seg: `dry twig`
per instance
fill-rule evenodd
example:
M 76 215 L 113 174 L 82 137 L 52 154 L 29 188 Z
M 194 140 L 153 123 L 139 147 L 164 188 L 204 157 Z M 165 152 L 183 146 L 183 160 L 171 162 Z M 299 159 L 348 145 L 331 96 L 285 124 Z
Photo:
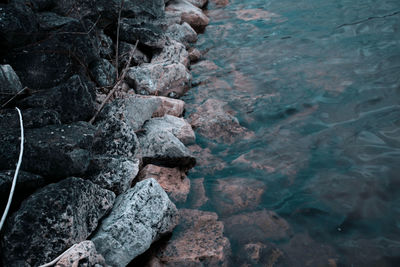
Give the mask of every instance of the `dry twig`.
M 121 15 L 124 3 L 124 0 L 122 0 L 121 3 L 118 16 L 117 29 L 116 49 L 115 65 L 116 71 L 116 76 L 118 80 L 119 74 L 119 69 L 118 71 L 119 65 L 119 41 L 120 25 Z

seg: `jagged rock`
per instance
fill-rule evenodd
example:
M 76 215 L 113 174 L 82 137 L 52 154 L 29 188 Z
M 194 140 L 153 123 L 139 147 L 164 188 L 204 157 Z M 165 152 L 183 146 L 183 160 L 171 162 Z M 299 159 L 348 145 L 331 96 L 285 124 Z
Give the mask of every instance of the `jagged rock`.
M 49 125 L 44 127 L 32 129 L 25 129 L 25 137 L 24 152 L 21 169 L 26 171 L 57 179 L 75 175 L 80 175 L 84 174 L 88 166 L 90 160 L 92 145 L 95 133 L 95 128 L 89 124 L 84 122 L 80 122 L 68 125 Z M 0 136 L 3 136 L 0 140 L 0 169 L 13 169 L 18 159 L 20 142 L 20 130 L 17 128 L 0 128 Z
M 108 217 L 103 220 L 98 230 L 91 240 L 95 243 L 97 249 L 104 257 L 109 265 L 117 267 L 124 267 L 133 259 L 147 250 L 153 242 L 157 240 L 163 235 L 172 231 L 177 223 L 177 211 L 175 206 L 169 199 L 167 195 L 155 179 L 150 178 L 136 184 L 135 187 L 120 195 L 115 202 L 114 207 Z
M 203 8 L 208 2 L 208 0 L 186 0 L 190 3 L 199 8 Z
M 238 119 L 224 110 L 226 103 L 215 99 L 208 99 L 207 101 L 197 108 L 196 112 L 192 113 L 189 118 L 191 124 L 197 133 L 206 137 L 214 140 L 218 142 L 222 142 L 230 144 L 234 142 L 239 138 L 245 138 L 251 135 L 245 128 L 240 125 Z
M 111 208 L 113 204 L 115 196 L 112 192 L 101 188 L 97 185 L 79 178 L 72 177 L 55 184 L 51 184 L 36 192 L 23 202 L 21 208 L 9 218 L 4 232 L 4 236 L 2 241 L 3 259 L 5 266 L 36 266 L 51 261 L 62 252 L 75 243 L 85 240 L 95 229 L 99 221 Z
M 131 43 L 134 43 L 138 40 L 143 44 L 152 48 L 162 48 L 165 43 L 165 36 L 162 27 L 163 27 L 158 20 L 144 20 L 133 18 L 122 18 L 120 24 L 120 40 Z
M 195 208 L 199 208 L 201 207 L 208 202 L 209 198 L 206 195 L 206 193 L 204 185 L 204 178 L 198 178 L 196 179 L 192 179 L 191 182 L 191 190 L 190 197 L 192 201 L 191 202 L 191 207 Z
M 18 93 L 22 90 L 22 85 L 19 79 L 19 78 L 10 65 L 0 65 L 0 105 L 1 105 L 9 99 Z
M 35 191 L 45 185 L 45 179 L 41 176 L 26 172 L 20 171 L 18 174 L 16 188 L 13 196 L 11 210 L 16 210 L 20 206 L 21 202 Z M 13 170 L 9 170 L 5 171 L 0 171 L 0 212 L 1 214 L 6 205 L 10 191 L 15 171 Z
M 197 31 L 202 31 L 207 26 L 209 22 L 209 18 L 203 13 L 201 9 L 195 6 L 189 2 L 185 0 L 171 0 L 167 6 L 165 11 L 173 11 L 178 13 L 182 15 L 181 16 L 182 21 L 186 22 L 193 28 Z
M 170 198 L 173 202 L 178 202 L 185 203 L 190 190 L 190 180 L 186 176 L 184 172 L 178 168 L 169 168 L 148 164 L 141 170 L 137 178 L 138 182 L 150 178 L 156 179 L 161 186 L 167 193 Z
M 172 236 L 165 248 L 160 251 L 157 256 L 165 266 L 228 266 L 228 258 L 231 252 L 229 240 L 223 235 L 224 227 L 223 222 L 219 221 L 216 213 L 196 210 L 184 209 L 179 210 L 180 218 L 177 234 Z
M 160 52 L 154 55 L 151 61 L 152 64 L 159 63 L 170 63 L 168 64 L 180 63 L 187 67 L 188 67 L 189 63 L 189 55 L 185 48 L 185 46 L 178 42 L 174 40 L 169 40 L 168 42 Z
M 188 52 L 189 54 L 189 58 L 191 62 L 196 62 L 200 59 L 202 55 L 200 51 L 198 49 L 192 48 L 191 49 L 190 48 Z
M 133 181 L 139 171 L 139 159 L 130 160 L 126 158 L 120 157 L 101 156 L 97 156 L 92 158 L 90 165 L 89 165 L 87 174 L 92 182 L 99 185 L 103 188 L 113 191 L 117 195 L 118 195 L 126 191 L 130 188 Z
M 173 92 L 180 96 L 181 96 L 187 92 L 190 86 L 191 76 L 186 67 L 179 63 L 176 64 L 162 63 L 156 64 L 144 64 L 139 67 L 133 67 L 128 70 L 126 79 L 129 85 L 134 88 L 137 92 L 143 90 L 153 95 L 167 96 Z
M 198 145 L 192 145 L 188 147 L 189 149 L 195 157 L 196 159 L 196 168 L 190 171 L 193 175 L 195 173 L 200 175 L 209 174 L 213 174 L 217 171 L 223 170 L 226 166 L 226 162 L 221 159 L 221 158 L 216 156 L 212 154 L 210 148 L 203 148 Z
M 165 115 L 165 116 L 157 118 L 152 118 L 146 122 L 143 128 L 148 132 L 153 131 L 157 131 L 155 132 L 166 130 L 164 131 L 169 131 L 185 145 L 191 144 L 195 143 L 195 135 L 193 130 L 188 122 L 184 119 L 169 115 Z
M 64 83 L 51 89 L 42 91 L 35 94 L 20 101 L 19 104 L 24 108 L 43 108 L 56 111 L 60 114 L 60 118 L 63 123 L 69 123 L 81 120 L 89 120 L 93 115 L 95 111 L 95 99 L 94 90 L 95 92 L 94 84 L 82 76 L 74 75 Z
M 23 118 L 24 124 L 24 128 L 37 128 L 52 124 L 61 124 L 61 120 L 60 115 L 57 111 L 40 108 L 28 108 L 21 111 Z M 0 112 L 0 127 L 16 128 L 20 127 L 19 117 L 17 111 L 14 109 L 7 109 Z
M 141 155 L 143 159 L 144 164 L 152 164 L 164 166 L 169 167 L 180 167 L 184 169 L 188 169 L 193 167 L 196 163 L 196 159 L 192 156 L 189 150 L 183 145 L 181 141 L 174 136 L 170 131 L 162 130 L 160 131 L 149 131 L 144 134 L 139 136 L 140 149 Z
M 37 14 L 37 16 L 39 24 L 40 29 L 44 31 L 56 30 L 56 29 L 68 24 L 74 21 L 78 21 L 76 19 L 69 17 L 64 17 L 52 12 L 42 12 Z
M 67 253 L 61 257 L 55 265 L 55 267 L 78 266 L 82 265 L 87 266 L 106 266 L 106 264 L 103 256 L 98 253 L 93 242 L 89 240 L 85 240 L 78 244 Z
M 96 61 L 95 61 L 91 64 L 89 68 L 92 75 L 92 76 L 97 84 L 102 87 L 112 86 L 115 84 L 116 78 L 116 70 L 115 68 L 108 60 L 104 59 L 100 59 Z
M 257 207 L 261 200 L 261 198 L 266 189 L 265 183 L 254 179 L 244 178 L 229 178 L 227 179 L 218 179 L 212 190 L 213 194 L 212 199 L 214 204 L 217 211 L 220 215 L 227 215 L 235 213 L 240 211 L 253 209 Z
M 120 61 L 119 62 L 121 68 L 125 67 L 129 59 L 130 52 L 136 47 L 132 44 L 124 42 L 120 42 L 119 49 L 119 57 Z M 140 49 L 136 48 L 133 55 L 131 63 L 131 65 L 127 67 L 129 67 L 133 65 L 140 65 L 144 63 L 149 63 L 150 61 L 147 55 L 143 53 Z
M 97 36 L 97 41 L 96 43 L 98 46 L 99 53 L 101 57 L 107 59 L 111 59 L 114 55 L 114 45 L 112 39 L 101 30 L 97 32 L 96 38 Z
M 0 5 L 0 48 L 14 48 L 25 44 L 31 42 L 35 41 L 35 36 L 38 31 L 38 25 L 37 21 L 36 16 L 33 12 L 29 6 L 22 1 L 12 1 L 8 4 L 3 4 L 4 0 Z
M 160 103 L 158 106 L 157 110 L 153 113 L 153 117 L 162 117 L 166 115 L 170 115 L 178 117 L 182 116 L 184 110 L 185 102 L 181 100 L 169 98 L 168 97 L 156 96 L 148 96 L 143 98 L 157 98 Z
M 168 27 L 166 32 L 166 36 L 170 37 L 170 38 L 179 42 L 183 44 L 184 44 L 187 48 L 189 44 L 194 43 L 196 42 L 198 37 L 196 32 L 188 23 L 184 22 L 182 24 L 178 23 L 173 24 Z

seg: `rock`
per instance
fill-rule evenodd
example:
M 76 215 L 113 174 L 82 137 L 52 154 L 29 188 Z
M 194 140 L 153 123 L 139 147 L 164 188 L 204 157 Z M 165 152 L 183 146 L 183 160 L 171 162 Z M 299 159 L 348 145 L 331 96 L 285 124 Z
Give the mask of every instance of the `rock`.
M 60 259 L 55 265 L 56 267 L 75 266 L 80 266 L 82 263 L 86 266 L 106 266 L 105 261 L 102 255 L 98 254 L 98 253 L 93 242 L 89 240 L 87 240 L 79 243 Z
M 178 168 L 169 168 L 148 164 L 141 170 L 137 178 L 138 182 L 149 178 L 153 178 L 157 180 L 160 185 L 167 193 L 170 198 L 173 202 L 178 202 L 185 203 L 190 190 L 190 180 L 186 177 L 185 173 Z
M 120 40 L 130 43 L 134 43 L 138 40 L 143 44 L 149 47 L 154 48 L 162 48 L 165 43 L 165 36 L 159 21 L 155 20 L 143 20 L 132 18 L 122 18 L 120 24 Z
M 115 84 L 116 78 L 116 70 L 115 68 L 108 60 L 104 59 L 100 59 L 96 61 L 95 61 L 90 65 L 89 70 L 96 83 L 101 87 L 113 86 Z
M 204 185 L 204 178 L 199 178 L 195 179 L 191 179 L 191 194 L 190 192 L 191 199 L 191 207 L 195 208 L 199 208 L 206 204 L 209 200 L 209 199 L 206 195 L 206 193 Z
M 103 188 L 112 191 L 117 195 L 118 195 L 126 191 L 130 188 L 132 183 L 139 171 L 139 163 L 140 163 L 138 159 L 131 160 L 121 157 L 101 156 L 93 157 L 88 168 L 87 174 L 89 177 L 88 179 L 94 183 L 99 185 Z
M 166 32 L 166 36 L 183 44 L 188 48 L 189 44 L 194 43 L 197 41 L 197 33 L 188 23 L 184 22 L 182 24 L 178 23 L 173 24 L 168 27 Z
M 59 179 L 74 175 L 80 175 L 84 174 L 88 166 L 90 159 L 93 141 L 95 133 L 95 128 L 89 124 L 84 122 L 80 122 L 68 125 L 49 125 L 44 127 L 32 129 L 25 129 L 25 137 L 24 152 L 21 169 L 30 172 L 39 174 L 54 179 Z M 0 138 L 0 169 L 13 169 L 18 159 L 20 142 L 20 132 L 19 128 L 11 129 L 0 128 Z
M 189 169 L 193 167 L 196 163 L 196 159 L 192 156 L 189 150 L 183 145 L 181 141 L 174 136 L 171 132 L 164 130 L 159 131 L 151 131 L 139 136 L 140 149 L 144 164 L 152 164 L 164 166 L 169 167 L 179 167 L 183 169 Z
M 167 96 L 172 92 L 176 93 L 180 97 L 189 90 L 191 80 L 191 76 L 186 67 L 178 62 L 177 64 L 161 63 L 157 64 L 144 64 L 139 67 L 133 67 L 128 70 L 126 78 L 129 85 L 134 88 L 136 92 L 143 90 L 153 95 Z
M 120 42 L 119 49 L 119 60 L 120 58 L 119 64 L 121 68 L 125 67 L 129 59 L 130 52 L 134 49 L 135 46 L 131 44 L 124 42 Z M 143 53 L 140 49 L 136 48 L 133 55 L 131 63 L 131 65 L 127 67 L 129 67 L 133 65 L 140 65 L 144 63 L 149 63 L 150 61 L 147 55 Z
M 103 30 L 99 30 L 96 35 L 97 39 L 98 50 L 101 57 L 106 59 L 110 59 L 114 57 L 114 45 L 112 40 L 108 35 L 104 34 Z
M 185 145 L 191 144 L 195 143 L 195 135 L 189 123 L 184 119 L 169 115 L 165 115 L 164 117 L 154 118 L 147 121 L 143 128 L 148 132 L 153 131 L 169 131 Z
M 37 128 L 53 124 L 61 124 L 61 120 L 60 115 L 57 111 L 40 108 L 30 108 L 22 110 L 21 111 L 24 123 L 24 128 Z M 19 117 L 17 111 L 14 109 L 7 109 L 0 113 L 0 127 L 16 128 L 20 127 Z
M 159 252 L 156 256 L 167 266 L 228 266 L 228 258 L 230 255 L 230 241 L 223 235 L 224 227 L 223 222 L 219 221 L 216 213 L 196 210 L 183 209 L 179 211 L 180 219 L 179 231 L 169 241 L 166 247 Z
M 239 138 L 248 138 L 251 134 L 243 127 L 239 123 L 238 119 L 227 112 L 223 108 L 227 103 L 214 99 L 208 99 L 207 101 L 197 108 L 196 112 L 192 113 L 189 118 L 191 124 L 197 133 L 215 141 L 224 143 L 231 144 Z
M 200 51 L 198 49 L 192 48 L 191 49 L 190 48 L 188 52 L 189 54 L 189 58 L 191 62 L 196 62 L 200 59 L 202 55 Z
M 90 182 L 77 178 L 72 177 L 55 184 L 51 184 L 36 192 L 23 202 L 21 208 L 9 218 L 4 232 L 4 236 L 2 241 L 3 255 L 3 261 L 6 266 L 36 266 L 51 261 L 62 252 L 75 243 L 85 240 L 95 229 L 99 221 L 111 208 L 113 204 L 115 196 L 112 192 L 105 190 Z
M 188 67 L 189 63 L 189 57 L 188 53 L 185 48 L 185 46 L 178 42 L 174 40 L 169 40 L 168 42 L 160 52 L 154 55 L 151 61 L 152 64 L 159 63 L 168 63 L 170 64 L 179 63 L 187 67 Z
M 196 159 L 196 168 L 190 171 L 193 175 L 195 173 L 200 175 L 209 174 L 213 174 L 217 171 L 223 170 L 226 166 L 226 162 L 221 159 L 221 158 L 216 156 L 212 154 L 210 148 L 203 148 L 198 145 L 192 145 L 188 147 Z
M 18 76 L 10 65 L 0 65 L 0 106 L 4 103 L 9 99 L 21 91 L 23 88 Z
M 133 259 L 147 250 L 153 242 L 157 240 L 163 235 L 172 231 L 177 222 L 177 211 L 175 205 L 171 202 L 166 194 L 156 180 L 150 178 L 136 184 L 135 187 L 120 195 L 115 202 L 114 207 L 108 217 L 103 220 L 100 227 L 91 240 L 95 243 L 97 249 L 104 257 L 109 265 L 117 267 L 120 266 L 125 266 Z
M 197 31 L 202 31 L 207 26 L 209 22 L 209 18 L 202 12 L 202 10 L 185 0 L 171 0 L 166 8 L 166 11 L 174 11 L 182 15 L 181 16 L 182 21 L 186 22 Z
M 211 0 L 211 3 L 212 1 L 215 5 L 220 6 L 227 6 L 229 4 L 229 0 Z
M 37 21 L 36 16 L 33 12 L 29 6 L 22 1 L 12 1 L 8 4 L 3 4 L 7 2 L 2 1 L 0 5 L 0 47 L 3 51 L 4 48 L 13 48 L 21 46 L 30 42 L 34 42 L 36 38 L 38 31 L 38 25 Z
M 252 242 L 244 245 L 240 247 L 239 251 L 236 255 L 236 261 L 242 263 L 241 267 L 242 266 L 287 266 L 281 264 L 284 260 L 285 255 L 283 251 L 276 246 L 271 243 Z
M 19 102 L 20 106 L 24 108 L 43 108 L 56 111 L 60 114 L 60 118 L 63 123 L 69 123 L 81 120 L 83 121 L 88 120 L 94 115 L 95 109 L 95 89 L 94 84 L 83 77 L 75 74 L 64 83 L 51 89 L 38 92 L 29 97 L 26 98 Z
M 288 239 L 292 233 L 289 224 L 282 218 L 273 211 L 269 211 L 265 210 L 244 213 L 225 218 L 223 220 L 225 224 L 225 232 L 232 242 L 236 242 L 240 244 L 245 244 L 251 242 L 263 242 L 267 240 L 276 241 Z
M 38 189 L 45 185 L 45 179 L 41 176 L 22 171 L 21 170 L 18 174 L 16 188 L 13 196 L 11 210 L 13 211 L 19 208 L 22 201 Z M 5 171 L 0 171 L 0 213 L 2 214 L 7 202 L 11 187 L 15 171 L 13 170 L 9 170 Z
M 254 179 L 246 178 L 228 178 L 226 179 L 218 179 L 212 190 L 213 194 L 212 199 L 214 204 L 217 211 L 220 215 L 227 215 L 235 213 L 240 211 L 247 210 L 255 209 L 259 205 L 262 196 L 266 189 L 265 183 Z
M 190 3 L 195 6 L 199 8 L 203 8 L 208 2 L 208 0 L 186 0 Z
M 55 30 L 72 22 L 79 22 L 75 19 L 70 17 L 64 17 L 52 12 L 42 12 L 37 14 L 37 17 L 39 24 L 40 29 L 44 31 L 48 31 Z
M 266 248 L 266 247 L 267 246 L 262 243 L 258 242 L 256 243 L 250 243 L 245 245 L 244 247 L 244 251 L 247 256 L 252 262 L 257 263 L 259 262 L 261 255 L 261 251 Z
M 157 96 L 159 97 L 152 96 L 144 97 L 145 98 L 155 98 L 159 99 L 160 103 L 160 104 L 157 109 L 153 114 L 153 117 L 162 117 L 166 115 L 170 115 L 178 117 L 182 116 L 184 110 L 185 102 L 181 100 L 176 99 L 172 99 L 167 97 Z

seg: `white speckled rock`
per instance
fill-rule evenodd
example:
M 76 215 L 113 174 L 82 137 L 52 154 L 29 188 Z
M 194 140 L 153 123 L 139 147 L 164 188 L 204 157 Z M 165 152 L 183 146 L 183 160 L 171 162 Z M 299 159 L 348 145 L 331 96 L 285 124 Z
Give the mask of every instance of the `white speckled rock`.
M 200 31 L 204 29 L 208 24 L 209 22 L 209 18 L 203 13 L 201 9 L 195 6 L 191 3 L 185 0 L 171 0 L 167 6 L 165 11 L 174 11 L 180 13 L 182 21 L 186 22 L 192 26 L 196 31 Z
M 150 178 L 138 183 L 132 188 L 117 198 L 113 209 L 108 217 L 104 219 L 98 231 L 91 240 L 95 243 L 97 249 L 104 257 L 107 264 L 116 267 L 124 267 L 133 259 L 147 250 L 153 242 L 160 238 L 164 234 L 171 232 L 176 225 L 178 220 L 177 210 L 174 204 L 170 200 L 165 192 L 154 178 Z
M 196 31 L 188 24 L 188 23 L 184 22 L 181 24 L 179 23 L 171 24 L 166 31 L 166 36 L 179 42 L 183 44 L 187 47 L 188 47 L 190 43 L 195 43 L 198 39 Z M 173 12 L 171 13 L 175 13 L 177 12 Z
M 86 240 L 78 244 L 59 259 L 55 266 L 57 267 L 74 266 L 80 266 L 79 263 L 84 261 L 89 266 L 106 266 L 103 256 L 97 253 L 95 246 L 93 242 L 88 240 Z
M 159 53 L 154 56 L 153 57 L 151 62 L 154 64 L 155 63 L 180 63 L 187 67 L 188 67 L 189 63 L 189 55 L 187 51 L 186 50 L 184 45 L 174 40 L 169 40 L 166 46 L 162 49 L 160 53 Z

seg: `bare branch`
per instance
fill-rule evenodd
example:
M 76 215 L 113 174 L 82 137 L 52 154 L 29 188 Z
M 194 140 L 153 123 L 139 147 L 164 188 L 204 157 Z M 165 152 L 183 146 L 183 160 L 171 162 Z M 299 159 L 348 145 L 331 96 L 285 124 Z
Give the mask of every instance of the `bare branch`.
M 6 102 L 3 104 L 2 104 L 1 108 L 3 108 L 8 104 L 20 94 L 27 89 L 29 88 L 27 87 L 25 87 L 18 92 Z
M 124 0 L 121 0 L 121 3 L 118 16 L 117 29 L 116 49 L 115 65 L 116 71 L 116 76 L 118 80 L 119 74 L 119 69 L 118 71 L 119 65 L 119 41 L 120 25 L 121 15 L 124 3 Z

